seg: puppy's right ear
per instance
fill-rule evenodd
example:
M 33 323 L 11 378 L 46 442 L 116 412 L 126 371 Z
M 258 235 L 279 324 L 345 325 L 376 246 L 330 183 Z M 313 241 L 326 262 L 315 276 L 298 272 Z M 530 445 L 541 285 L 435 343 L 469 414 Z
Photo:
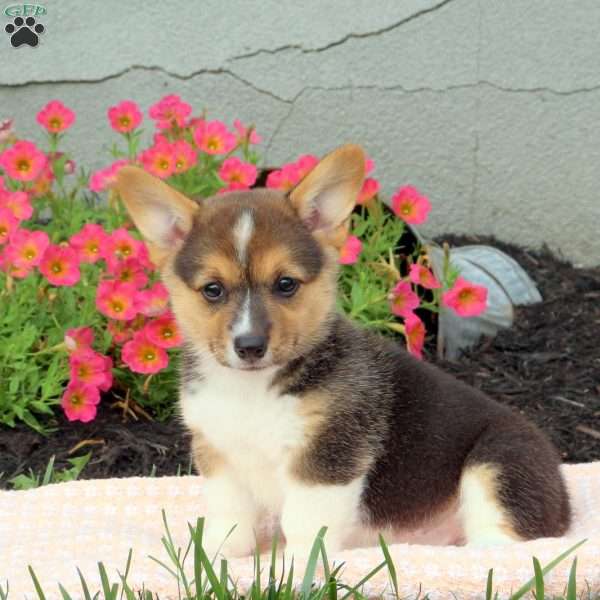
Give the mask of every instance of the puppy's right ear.
M 140 168 L 132 166 L 126 166 L 118 171 L 113 188 L 118 192 L 135 224 L 148 243 L 152 260 L 159 266 L 163 259 L 184 240 L 192 227 L 194 215 L 198 208 L 195 203 L 159 179 L 149 174 Z

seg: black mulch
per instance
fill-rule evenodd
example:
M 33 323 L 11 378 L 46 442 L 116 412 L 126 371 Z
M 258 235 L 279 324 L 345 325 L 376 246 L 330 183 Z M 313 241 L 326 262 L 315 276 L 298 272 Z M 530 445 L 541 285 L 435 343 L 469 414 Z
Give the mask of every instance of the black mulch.
M 531 251 L 485 238 L 446 237 L 452 244 L 485 243 L 495 245 L 515 258 L 528 272 L 538 284 L 544 300 L 542 304 L 518 309 L 514 327 L 501 333 L 492 340 L 486 340 L 456 363 L 440 363 L 442 367 L 461 379 L 485 391 L 495 398 L 520 410 L 539 425 L 551 436 L 566 462 L 600 461 L 600 268 L 578 269 L 547 251 Z M 178 422 L 161 423 L 142 420 L 123 423 L 119 412 L 108 407 L 109 402 L 105 401 L 96 420 L 89 424 L 72 424 L 59 417 L 56 432 L 44 437 L 23 426 L 12 429 L 0 426 L 0 487 L 6 487 L 8 479 L 30 468 L 37 472 L 43 471 L 52 455 L 56 455 L 56 466 L 63 467 L 70 456 L 92 451 L 92 459 L 82 473 L 82 477 L 91 478 L 155 474 L 159 476 L 187 472 L 189 465 L 189 445 L 187 436 Z M 95 442 L 69 454 L 83 439 Z

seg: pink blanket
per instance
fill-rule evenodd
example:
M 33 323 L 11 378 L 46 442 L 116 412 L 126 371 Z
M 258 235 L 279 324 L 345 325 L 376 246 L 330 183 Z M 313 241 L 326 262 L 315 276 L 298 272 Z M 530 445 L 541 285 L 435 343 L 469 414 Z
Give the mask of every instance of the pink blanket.
M 143 584 L 164 600 L 177 597 L 177 583 L 169 573 L 147 557 L 151 555 L 168 562 L 160 541 L 163 531 L 161 509 L 165 509 L 174 539 L 183 546 L 187 543 L 187 522 L 194 523 L 203 512 L 202 479 L 198 477 L 139 478 L 83 481 L 53 485 L 26 492 L 0 492 L 0 584 L 10 583 L 10 598 L 34 597 L 34 589 L 26 567 L 32 565 L 49 599 L 59 597 L 59 581 L 75 598 L 81 594 L 76 568 L 80 568 L 91 587 L 99 585 L 97 562 L 102 560 L 113 579 L 118 582 L 117 570 L 124 571 L 129 548 L 134 552 L 130 583 L 139 586 Z M 389 547 L 395 563 L 402 595 L 416 595 L 419 589 L 433 598 L 483 598 L 488 568 L 494 567 L 494 584 L 504 599 L 533 575 L 531 556 L 536 555 L 544 565 L 582 538 L 589 539 L 576 553 L 578 557 L 578 583 L 582 589 L 600 590 L 600 463 L 563 466 L 572 496 L 574 508 L 574 524 L 567 536 L 487 549 L 460 547 L 439 547 L 399 544 Z M 344 561 L 343 582 L 353 585 L 383 559 L 379 547 L 346 551 L 329 558 L 337 563 Z M 572 556 L 546 577 L 548 594 L 564 592 Z M 230 561 L 230 569 L 243 589 L 252 580 L 253 562 L 250 558 Z M 390 591 L 387 573 L 383 570 L 369 582 L 368 591 L 376 595 Z M 301 579 L 303 565 L 297 564 L 298 584 Z

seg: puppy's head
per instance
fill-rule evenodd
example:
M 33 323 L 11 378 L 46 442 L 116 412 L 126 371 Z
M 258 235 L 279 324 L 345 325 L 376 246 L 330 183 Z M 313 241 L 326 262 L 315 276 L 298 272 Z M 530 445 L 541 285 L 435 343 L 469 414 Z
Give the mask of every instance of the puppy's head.
M 125 167 L 118 173 L 116 187 L 132 218 L 146 240 L 154 260 L 170 293 L 173 310 L 187 341 L 200 352 L 210 352 L 220 364 L 238 369 L 255 369 L 284 364 L 306 352 L 324 336 L 335 309 L 337 265 L 338 252 L 347 235 L 347 224 L 364 177 L 364 154 L 358 146 L 346 145 L 328 155 L 290 192 L 260 189 L 215 196 L 198 204 L 137 167 Z

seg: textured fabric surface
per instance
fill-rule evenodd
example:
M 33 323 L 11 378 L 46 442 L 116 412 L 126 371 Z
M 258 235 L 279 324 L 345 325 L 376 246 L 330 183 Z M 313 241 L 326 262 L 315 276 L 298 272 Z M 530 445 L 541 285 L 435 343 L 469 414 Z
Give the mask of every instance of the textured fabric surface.
M 149 555 L 169 562 L 160 540 L 164 532 L 160 509 L 165 509 L 171 531 L 177 543 L 183 546 L 187 543 L 187 522 L 194 523 L 203 512 L 202 479 L 198 477 L 167 477 L 80 481 L 54 485 L 26 492 L 0 492 L 0 582 L 10 584 L 10 599 L 34 598 L 34 589 L 27 570 L 27 565 L 32 565 L 49 599 L 59 597 L 59 581 L 75 598 L 81 594 L 76 568 L 80 568 L 91 587 L 99 585 L 97 563 L 102 560 L 114 580 L 118 581 L 117 570 L 124 571 L 129 548 L 134 549 L 130 583 L 139 586 L 143 584 L 164 599 L 177 597 L 177 582 L 166 570 L 149 559 Z M 563 466 L 574 505 L 574 522 L 568 536 L 492 548 L 440 547 L 400 544 L 391 545 L 390 550 L 396 566 L 402 595 L 426 592 L 433 598 L 483 598 L 488 569 L 494 567 L 494 583 L 504 598 L 533 575 L 531 556 L 536 555 L 543 565 L 583 538 L 589 539 L 578 551 L 578 585 L 600 589 L 600 463 Z M 329 559 L 344 563 L 343 582 L 353 585 L 383 559 L 379 547 L 345 551 Z M 569 557 L 547 577 L 548 593 L 563 593 L 571 561 Z M 242 589 L 252 580 L 253 559 L 230 560 L 230 569 Z M 390 592 L 387 574 L 384 569 L 369 583 L 368 592 L 374 594 Z M 296 572 L 300 583 L 303 565 L 298 562 Z

